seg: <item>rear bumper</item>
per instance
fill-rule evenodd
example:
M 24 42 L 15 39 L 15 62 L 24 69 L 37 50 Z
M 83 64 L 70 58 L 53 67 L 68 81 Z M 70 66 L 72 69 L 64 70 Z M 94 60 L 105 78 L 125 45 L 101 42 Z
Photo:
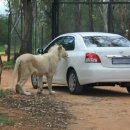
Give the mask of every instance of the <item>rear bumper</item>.
M 85 65 L 77 71 L 77 75 L 79 80 L 79 83 L 82 85 L 93 83 L 109 82 L 130 82 L 130 68 L 108 68 L 104 67 L 100 64 L 87 64 Z

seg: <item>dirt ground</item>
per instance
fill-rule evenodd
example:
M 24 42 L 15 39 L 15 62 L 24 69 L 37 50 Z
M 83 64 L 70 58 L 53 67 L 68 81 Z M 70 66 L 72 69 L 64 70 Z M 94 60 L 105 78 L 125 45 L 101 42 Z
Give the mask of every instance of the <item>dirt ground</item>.
M 68 89 L 65 87 L 53 87 L 56 92 L 56 94 L 52 96 L 48 94 L 47 88 L 46 90 L 45 88 L 43 96 L 47 97 L 51 100 L 55 100 L 56 101 L 65 103 L 69 112 L 72 116 L 72 118 L 69 118 L 68 123 L 66 123 L 67 128 L 64 129 L 69 130 L 130 130 L 130 97 L 125 88 L 121 88 L 117 86 L 115 87 L 106 86 L 102 87 L 98 87 L 91 89 L 84 89 L 84 91 L 82 95 L 73 95 L 69 94 Z M 11 107 L 5 107 L 4 105 L 0 104 L 0 111 L 6 113 L 10 116 L 17 119 L 17 123 L 19 123 L 15 125 L 20 125 L 19 122 L 19 117 L 24 114 L 24 115 L 28 114 L 24 111 Z M 9 86 L 11 78 L 12 70 L 7 70 L 7 69 L 3 71 L 2 78 L 1 88 L 5 88 L 3 89 L 9 88 Z M 25 124 L 18 128 L 19 127 L 12 127 L 12 130 L 46 130 L 45 128 L 43 129 L 43 127 L 39 124 L 32 127 L 28 126 L 26 122 Z M 35 96 L 36 90 L 33 89 L 29 80 L 26 85 L 28 90 L 32 92 Z M 0 125 L 0 130 L 11 130 L 11 126 L 10 128 L 6 126 L 2 128 Z M 16 98 L 20 96 L 15 96 Z M 58 128 L 54 130 L 59 130 Z M 21 98 L 25 98 L 27 97 L 23 97 Z M 54 128 L 50 129 L 51 130 L 53 130 L 53 129 Z

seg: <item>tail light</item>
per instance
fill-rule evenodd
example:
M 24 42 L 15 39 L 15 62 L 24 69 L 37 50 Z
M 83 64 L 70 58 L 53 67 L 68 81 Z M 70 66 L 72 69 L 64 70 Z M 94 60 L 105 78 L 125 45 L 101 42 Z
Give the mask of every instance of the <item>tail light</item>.
M 85 58 L 85 62 L 88 63 L 101 63 L 101 61 L 98 55 L 93 53 L 86 53 Z

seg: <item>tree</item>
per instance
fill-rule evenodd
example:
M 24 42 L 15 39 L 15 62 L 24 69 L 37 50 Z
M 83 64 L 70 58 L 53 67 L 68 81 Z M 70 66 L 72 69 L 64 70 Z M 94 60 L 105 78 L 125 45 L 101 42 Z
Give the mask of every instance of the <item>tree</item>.
M 10 26 L 11 26 L 9 34 L 11 38 L 16 37 L 16 33 L 18 37 L 21 42 L 20 41 L 19 44 L 21 43 L 20 50 L 19 49 L 19 54 L 28 53 L 32 53 L 32 38 L 33 22 L 33 9 L 36 9 L 33 7 L 36 1 L 34 0 L 7 0 L 9 9 L 9 15 L 11 18 L 9 22 Z M 21 27 L 20 24 L 20 18 L 21 20 Z M 11 43 L 12 41 L 10 40 L 9 42 Z
M 109 5 L 105 4 L 100 5 L 103 6 L 99 8 L 101 15 L 103 19 L 104 25 L 104 31 L 107 32 L 108 32 L 108 18 L 107 14 L 108 10 L 108 6 Z M 101 2 L 108 2 L 110 0 L 101 0 Z
M 32 53 L 32 34 L 33 20 L 33 16 L 32 11 L 33 13 L 32 1 L 30 0 L 21 0 L 23 7 L 22 7 L 24 15 L 24 20 L 23 29 L 22 40 L 22 44 L 20 50 L 20 54 L 26 53 L 29 52 L 27 53 Z
M 130 40 L 130 25 L 129 23 L 128 35 L 128 40 Z
M 5 16 L 0 16 L 0 44 L 7 44 L 8 40 L 7 42 L 8 38 L 8 34 L 7 21 L 7 17 Z
M 114 30 L 113 25 L 113 13 L 112 15 L 113 10 L 112 6 L 110 3 L 108 4 L 102 4 L 100 8 L 99 8 L 101 15 L 103 19 L 104 25 L 104 31 L 107 32 L 114 32 L 113 28 Z M 100 2 L 109 2 L 113 2 L 113 0 L 100 0 Z
M 74 31 L 81 31 L 81 5 L 80 4 L 76 4 L 75 8 L 76 6 L 75 11 L 74 17 L 76 22 L 75 21 L 75 26 Z M 80 0 L 76 0 L 77 3 L 81 1 Z
M 121 9 L 119 5 L 117 9 L 116 7 L 116 12 L 120 20 L 120 28 L 121 28 L 120 32 L 123 36 L 125 34 L 126 30 L 126 28 L 127 30 L 129 25 L 127 23 L 128 18 L 129 14 L 128 9 L 128 5 L 126 4 L 122 5 L 121 4 L 122 8 Z
M 93 17 L 92 6 L 92 0 L 89 0 L 90 4 L 89 5 L 89 29 L 90 31 L 94 31 L 93 23 L 93 19 L 92 15 Z

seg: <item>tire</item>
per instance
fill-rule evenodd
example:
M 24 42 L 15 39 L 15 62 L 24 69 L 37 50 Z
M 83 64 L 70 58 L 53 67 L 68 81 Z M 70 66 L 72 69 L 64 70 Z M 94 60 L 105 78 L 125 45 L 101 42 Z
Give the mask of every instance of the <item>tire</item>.
M 31 75 L 31 80 L 33 88 L 36 89 L 38 88 L 38 76 L 34 75 Z
M 81 94 L 83 88 L 84 87 L 80 85 L 78 80 L 76 72 L 73 70 L 71 70 L 68 75 L 67 81 L 68 83 L 69 90 L 71 94 Z
M 127 90 L 130 95 L 130 87 L 126 87 Z

